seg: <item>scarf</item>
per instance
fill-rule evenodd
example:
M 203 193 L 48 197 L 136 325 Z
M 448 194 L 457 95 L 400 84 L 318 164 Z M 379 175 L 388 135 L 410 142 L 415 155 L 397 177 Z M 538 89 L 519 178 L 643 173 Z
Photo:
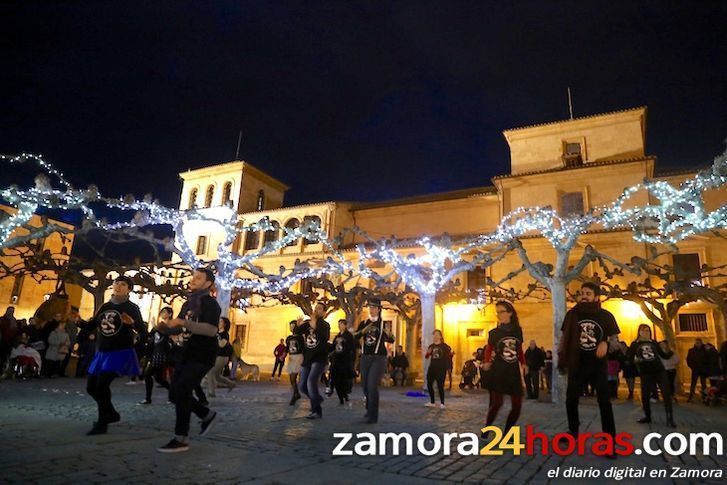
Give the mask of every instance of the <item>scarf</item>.
M 129 299 L 128 295 L 124 296 L 122 296 L 112 295 L 111 300 L 112 303 L 118 305 L 127 302 Z
M 601 309 L 600 302 L 579 302 L 571 309 L 567 313 L 564 320 L 563 333 L 558 350 L 558 369 L 577 369 L 579 362 L 579 349 L 580 329 L 578 323 L 580 314 L 593 314 L 598 313 Z
M 204 296 L 208 296 L 210 293 L 210 289 L 208 288 L 192 291 L 189 295 L 187 301 L 187 310 L 192 312 L 192 315 L 197 316 L 201 305 L 201 301 Z

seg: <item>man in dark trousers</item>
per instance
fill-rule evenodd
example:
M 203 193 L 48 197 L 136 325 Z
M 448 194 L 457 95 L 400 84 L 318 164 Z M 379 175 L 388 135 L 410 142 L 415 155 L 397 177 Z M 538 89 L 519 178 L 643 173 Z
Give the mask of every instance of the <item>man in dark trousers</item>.
M 525 379 L 527 395 L 527 399 L 538 399 L 539 395 L 539 372 L 543 367 L 545 363 L 545 356 L 542 350 L 537 347 L 535 340 L 531 340 L 529 346 L 524 355 L 527 368 L 527 372 L 525 375 Z
M 566 408 L 570 433 L 577 437 L 580 423 L 578 410 L 579 398 L 584 385 L 589 384 L 595 388 L 603 432 L 615 435 L 615 424 L 612 406 L 609 397 L 607 377 L 607 363 L 606 358 L 608 347 L 607 341 L 610 336 L 619 334 L 620 330 L 613 315 L 606 310 L 601 308 L 599 299 L 601 291 L 597 283 L 585 282 L 581 286 L 579 303 L 567 312 L 563 323 L 558 365 L 561 370 L 567 369 L 568 378 L 566 396 Z
M 707 357 L 705 348 L 701 339 L 697 338 L 693 347 L 688 351 L 687 358 L 687 364 L 691 371 L 691 379 L 689 396 L 687 401 L 691 403 L 695 391 L 697 380 L 700 380 L 702 396 L 704 396 L 706 389 L 706 376 L 707 378 L 706 365 Z
M 203 405 L 193 396 L 193 392 L 210 369 L 214 366 L 218 347 L 217 334 L 221 311 L 219 304 L 209 293 L 215 279 L 211 270 L 204 268 L 198 268 L 194 272 L 189 284 L 190 293 L 177 318 L 170 321 L 163 327 L 158 328 L 162 332 L 168 329 L 169 333 L 187 333 L 191 334 L 184 344 L 180 359 L 175 368 L 170 386 L 169 398 L 175 405 L 176 414 L 175 435 L 167 444 L 157 449 L 160 453 L 173 453 L 189 450 L 188 436 L 192 411 L 201 421 L 200 437 L 207 434 L 216 416 L 216 412 Z

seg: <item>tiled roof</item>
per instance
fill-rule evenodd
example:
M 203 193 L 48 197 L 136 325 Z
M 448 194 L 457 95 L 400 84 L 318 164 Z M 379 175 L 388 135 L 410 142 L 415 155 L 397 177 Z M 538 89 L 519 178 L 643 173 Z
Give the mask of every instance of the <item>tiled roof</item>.
M 569 119 L 548 122 L 513 128 L 504 130 L 503 134 L 504 133 L 551 125 L 567 122 L 583 120 L 588 119 L 610 115 L 629 112 L 633 111 L 644 110 L 648 108 L 645 106 L 638 107 L 630 108 L 603 113 L 601 113 Z
M 626 159 L 608 160 L 599 162 L 587 163 L 578 166 L 570 167 L 562 167 L 512 174 L 508 174 L 496 176 L 491 180 L 497 180 L 516 177 L 549 173 L 559 172 L 563 171 L 605 166 L 641 161 L 656 159 L 655 156 L 646 155 L 642 157 L 634 157 Z

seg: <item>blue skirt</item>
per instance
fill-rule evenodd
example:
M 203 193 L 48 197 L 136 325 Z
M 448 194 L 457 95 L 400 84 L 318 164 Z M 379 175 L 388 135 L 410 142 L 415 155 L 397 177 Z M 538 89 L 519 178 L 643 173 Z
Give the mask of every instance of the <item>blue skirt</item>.
M 133 376 L 139 376 L 141 373 L 136 353 L 134 349 L 125 349 L 116 351 L 97 351 L 88 369 L 88 374 L 93 375 L 98 375 L 104 373 L 114 372 L 120 375 Z

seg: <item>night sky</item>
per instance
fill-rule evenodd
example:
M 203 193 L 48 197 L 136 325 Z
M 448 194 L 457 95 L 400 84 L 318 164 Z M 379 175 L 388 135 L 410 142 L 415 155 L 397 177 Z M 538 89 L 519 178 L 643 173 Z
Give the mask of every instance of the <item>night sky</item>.
M 648 105 L 647 152 L 658 156 L 660 168 L 702 166 L 723 150 L 727 129 L 727 1 L 643 2 L 633 1 L 589 2 L 452 2 L 271 2 L 255 2 L 29 2 L 3 2 L 0 6 L 0 152 L 38 151 L 65 171 L 75 185 L 98 184 L 107 195 L 153 192 L 167 204 L 177 205 L 180 188 L 177 172 L 233 159 L 239 130 L 244 130 L 240 157 L 290 185 L 286 205 L 327 200 L 379 200 L 490 184 L 490 177 L 509 171 L 509 154 L 501 130 L 568 118 L 566 87 L 572 86 L 576 116 Z

